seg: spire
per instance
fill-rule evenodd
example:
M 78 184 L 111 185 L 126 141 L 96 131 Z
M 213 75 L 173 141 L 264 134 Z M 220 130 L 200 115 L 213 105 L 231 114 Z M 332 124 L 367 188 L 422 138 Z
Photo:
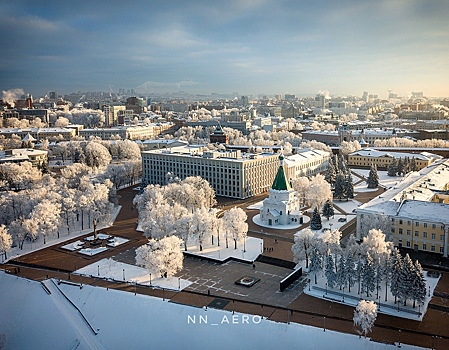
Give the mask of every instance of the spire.
M 287 191 L 291 189 L 290 185 L 286 177 L 284 170 L 284 158 L 283 154 L 280 154 L 279 158 L 280 164 L 279 168 L 271 188 L 275 190 L 280 190 Z

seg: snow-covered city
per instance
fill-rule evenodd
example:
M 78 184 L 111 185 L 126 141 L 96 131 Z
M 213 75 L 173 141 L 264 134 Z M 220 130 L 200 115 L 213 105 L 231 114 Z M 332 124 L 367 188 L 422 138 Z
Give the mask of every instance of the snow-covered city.
M 225 2 L 148 2 L 136 0 L 128 4 L 101 0 L 93 2 L 20 1 L 0 4 L 1 56 L 0 72 L 0 349 L 292 349 L 449 349 L 449 72 L 448 21 L 449 3 L 441 1 L 426 3 L 399 1 L 358 2 L 233 1 Z

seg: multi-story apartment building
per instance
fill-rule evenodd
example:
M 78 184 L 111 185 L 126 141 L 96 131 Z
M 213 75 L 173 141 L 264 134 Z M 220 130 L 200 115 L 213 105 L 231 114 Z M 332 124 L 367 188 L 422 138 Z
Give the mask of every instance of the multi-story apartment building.
M 266 192 L 270 187 L 275 176 L 279 165 L 278 155 L 271 153 L 254 154 L 250 153 L 243 153 L 239 150 L 222 152 L 212 151 L 205 151 L 200 147 L 193 147 L 177 147 L 172 149 L 147 151 L 142 152 L 143 176 L 149 184 L 166 184 L 166 174 L 170 173 L 182 179 L 191 176 L 200 176 L 208 181 L 214 189 L 217 196 L 221 196 L 242 199 Z M 304 175 L 311 175 L 326 169 L 330 154 L 326 152 L 305 150 L 303 156 L 299 155 L 287 157 L 285 161 L 287 175 L 291 179 Z
M 393 152 L 387 152 L 369 148 L 362 148 L 362 149 L 354 152 L 348 155 L 348 166 L 369 167 L 372 165 L 376 165 L 380 169 L 386 169 L 395 158 L 398 162 L 399 159 L 405 160 L 405 158 L 414 159 L 418 171 L 433 163 L 434 161 L 442 159 L 442 157 L 438 155 L 427 152 L 415 153 Z
M 363 226 L 374 218 L 383 218 L 387 234 L 392 235 L 395 246 L 430 252 L 441 253 L 444 257 L 448 257 L 449 221 L 449 160 L 442 159 L 417 172 L 410 173 L 404 180 L 372 200 L 360 206 L 357 210 L 357 238 L 361 239 L 364 233 Z
M 118 116 L 120 111 L 124 111 L 126 110 L 126 106 L 104 106 L 105 122 L 107 126 L 117 126 L 118 124 Z

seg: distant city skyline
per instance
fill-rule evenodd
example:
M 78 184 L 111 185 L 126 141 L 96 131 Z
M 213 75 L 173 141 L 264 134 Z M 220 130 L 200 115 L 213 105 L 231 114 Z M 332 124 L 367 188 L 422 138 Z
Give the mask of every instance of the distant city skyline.
M 425 96 L 449 96 L 449 20 L 449 2 L 445 0 L 425 1 L 421 0 L 339 1 L 303 1 L 235 0 L 219 3 L 201 0 L 185 1 L 80 1 L 74 2 L 24 0 L 0 2 L 0 44 L 2 48 L 0 63 L 0 90 L 19 88 L 37 97 L 55 89 L 62 94 L 78 91 L 107 91 L 118 92 L 119 88 L 132 89 L 143 94 L 182 91 L 201 94 L 237 92 L 241 95 L 280 94 L 290 93 L 300 95 L 328 91 L 334 95 L 362 95 L 364 90 L 385 99 L 390 89 L 402 97 L 413 91 L 423 91 Z

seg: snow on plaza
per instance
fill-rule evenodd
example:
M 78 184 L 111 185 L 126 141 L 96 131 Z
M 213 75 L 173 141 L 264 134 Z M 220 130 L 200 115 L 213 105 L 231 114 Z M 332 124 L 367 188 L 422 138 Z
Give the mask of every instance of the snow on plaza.
M 396 349 L 396 345 L 374 342 L 362 337 L 323 329 L 294 323 L 279 323 L 256 316 L 209 308 L 205 309 L 168 302 L 158 298 L 86 285 L 82 287 L 63 283 L 59 284 L 54 279 L 46 280 L 41 283 L 0 272 L 0 286 L 2 298 L 0 298 L 0 330 L 8 330 L 2 341 L 6 349 L 152 349 L 208 349 L 212 346 L 216 349 L 279 349 L 280 344 L 286 349 L 320 350 L 329 348 L 330 343 L 335 350 L 357 349 L 380 350 Z M 422 349 L 418 347 L 401 344 L 402 349 Z

